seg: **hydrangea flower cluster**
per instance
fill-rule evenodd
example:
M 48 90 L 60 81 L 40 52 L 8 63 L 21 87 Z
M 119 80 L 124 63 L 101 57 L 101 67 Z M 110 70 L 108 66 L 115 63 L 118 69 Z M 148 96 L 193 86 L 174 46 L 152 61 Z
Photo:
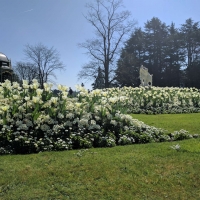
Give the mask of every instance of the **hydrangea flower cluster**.
M 153 112 L 152 108 L 161 107 L 167 109 L 177 108 L 188 109 L 198 111 L 200 105 L 199 101 L 200 97 L 198 90 L 194 89 L 162 88 L 151 87 L 151 89 L 147 88 L 112 88 L 100 90 L 93 90 L 90 94 L 84 87 L 78 86 L 79 94 L 74 98 L 68 97 L 68 87 L 61 85 L 57 85 L 60 92 L 57 96 L 51 92 L 52 84 L 44 83 L 44 89 L 41 89 L 37 80 L 33 80 L 31 85 L 25 79 L 21 86 L 16 82 L 12 83 L 8 80 L 0 84 L 0 154 L 15 153 L 33 153 L 42 151 L 61 150 L 96 147 L 111 147 L 116 145 L 120 145 L 158 141 L 167 141 L 187 138 L 191 137 L 187 132 L 181 131 L 181 133 L 166 134 L 164 130 L 159 129 L 146 125 L 142 122 L 132 118 L 127 112 L 141 112 L 144 110 Z

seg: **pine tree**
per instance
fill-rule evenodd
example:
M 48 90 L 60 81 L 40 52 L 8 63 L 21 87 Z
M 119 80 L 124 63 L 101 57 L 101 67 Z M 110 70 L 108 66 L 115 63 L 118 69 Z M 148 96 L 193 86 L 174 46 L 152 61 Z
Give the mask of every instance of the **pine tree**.
M 139 29 L 135 29 L 131 36 L 127 41 L 124 49 L 122 49 L 120 57 L 117 63 L 116 78 L 117 83 L 122 87 L 123 86 L 139 86 L 140 83 L 139 78 L 139 69 L 140 67 L 143 63 L 145 58 L 144 43 L 144 34 L 140 27 Z
M 165 23 L 162 23 L 159 19 L 154 17 L 149 22 L 148 20 L 146 24 L 145 22 L 145 46 L 147 58 L 145 66 L 146 67 L 148 68 L 150 73 L 153 74 L 153 84 L 156 86 L 164 86 L 165 84 L 164 80 L 165 66 L 165 51 L 167 43 L 168 31 L 168 29 Z
M 169 30 L 169 34 L 167 40 L 166 48 L 165 53 L 165 69 L 164 78 L 165 86 L 171 86 L 178 87 L 183 84 L 183 80 L 181 69 L 182 64 L 183 66 L 184 60 L 184 53 L 182 49 L 182 45 L 183 45 L 179 31 L 175 28 L 175 24 L 173 23 L 172 23 L 168 30 Z
M 181 28 L 180 30 L 182 35 L 182 39 L 184 43 L 184 47 L 183 48 L 185 52 L 186 68 L 186 75 L 187 79 L 186 84 L 187 87 L 196 87 L 200 88 L 200 83 L 199 79 L 200 73 L 200 31 L 199 22 L 195 22 L 190 18 L 186 20 L 185 24 L 182 24 Z

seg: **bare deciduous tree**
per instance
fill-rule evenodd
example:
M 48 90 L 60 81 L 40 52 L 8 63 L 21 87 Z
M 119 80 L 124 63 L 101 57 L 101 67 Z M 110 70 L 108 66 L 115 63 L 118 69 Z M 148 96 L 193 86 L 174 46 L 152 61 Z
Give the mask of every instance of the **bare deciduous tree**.
M 97 77 L 99 66 L 104 74 L 105 84 L 105 88 L 109 87 L 109 86 L 113 80 L 113 73 L 115 68 L 115 64 L 116 58 L 119 52 L 120 45 L 123 41 L 124 36 L 128 34 L 132 31 L 135 24 L 134 21 L 129 21 L 131 14 L 129 11 L 120 11 L 122 6 L 122 0 L 95 0 L 95 4 L 91 3 L 86 5 L 88 9 L 88 13 L 85 17 L 90 24 L 94 27 L 95 31 L 96 38 L 94 39 L 88 40 L 84 43 L 80 43 L 80 47 L 86 49 L 87 53 L 91 58 L 91 62 L 87 65 L 84 65 L 78 75 L 79 79 L 81 78 L 88 79 L 95 78 L 95 73 Z
M 34 65 L 30 63 L 21 62 L 17 62 L 16 66 L 14 66 L 14 70 L 15 74 L 18 78 L 21 83 L 23 81 L 21 80 L 26 80 L 30 83 L 29 84 L 31 83 L 33 79 L 38 79 L 38 74 L 37 67 Z
M 25 46 L 24 52 L 29 62 L 37 68 L 37 78 L 40 84 L 41 88 L 43 88 L 43 83 L 48 82 L 54 82 L 49 78 L 52 77 L 56 78 L 56 76 L 54 72 L 57 70 L 63 70 L 65 67 L 61 61 L 60 62 L 59 54 L 56 49 L 52 48 L 54 47 L 49 48 L 43 45 L 44 44 L 40 44 L 33 46 L 32 46 L 28 44 L 28 45 Z

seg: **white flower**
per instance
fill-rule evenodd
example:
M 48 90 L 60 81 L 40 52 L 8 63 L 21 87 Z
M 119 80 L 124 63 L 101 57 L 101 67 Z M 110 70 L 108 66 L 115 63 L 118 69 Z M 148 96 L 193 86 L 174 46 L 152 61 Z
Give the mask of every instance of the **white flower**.
M 36 92 L 38 96 L 41 96 L 42 92 L 43 94 L 43 89 L 36 89 Z
M 110 123 L 111 125 L 112 123 L 115 127 L 117 124 L 118 123 L 114 120 L 111 120 Z
M 115 97 L 111 97 L 113 98 L 109 98 L 108 101 L 114 104 L 115 103 L 119 100 Z
M 50 91 L 52 86 L 54 85 L 52 84 L 45 83 L 43 84 L 45 91 L 49 91 L 48 92 Z
M 63 85 L 58 84 L 60 85 L 58 85 L 58 90 L 59 90 L 63 92 L 64 92 L 68 90 L 68 87 Z
M 91 92 L 94 96 L 100 95 L 99 94 L 102 92 L 100 91 L 102 90 L 96 89 Z
M 4 83 L 1 83 L 2 86 L 10 90 L 12 89 L 11 83 L 7 78 L 7 81 L 6 79 Z
M 16 89 L 19 87 L 19 83 L 15 82 L 11 83 L 13 84 L 13 88 L 17 88 Z
M 181 147 L 179 144 L 177 144 L 169 147 L 173 148 L 172 149 L 179 151 Z
M 22 85 L 24 89 L 28 89 L 29 88 L 28 81 L 26 80 L 22 80 L 23 84 Z
M 60 119 L 63 119 L 64 117 L 64 115 L 60 113 L 59 112 L 57 117 Z
M 58 97 L 51 97 L 50 101 L 55 104 L 57 104 L 58 100 Z
M 22 124 L 18 127 L 22 130 L 28 130 L 28 128 L 26 124 Z
M 84 126 L 88 126 L 88 120 L 86 119 L 81 119 L 78 123 L 80 127 Z
M 37 89 L 39 86 L 40 85 L 36 79 L 33 79 L 32 82 L 33 82 L 32 85 L 29 86 L 33 89 Z
M 90 124 L 92 125 L 96 125 L 96 121 L 95 120 L 91 120 Z
M 72 126 L 72 122 L 68 121 L 67 121 L 63 124 L 66 126 Z M 66 129 L 65 131 L 67 131 Z
M 81 105 L 81 103 L 75 103 L 75 105 L 79 108 Z
M 24 99 L 27 101 L 31 100 L 30 99 L 30 97 L 25 97 Z
M 72 113 L 68 113 L 67 115 L 66 113 L 66 118 L 72 119 L 74 116 L 74 114 Z
M 40 97 L 35 96 L 37 97 L 33 96 L 33 99 L 32 99 L 34 103 L 38 103 L 40 101 Z
M 18 95 L 13 95 L 13 99 L 16 100 L 20 98 Z
M 46 131 L 50 129 L 50 127 L 48 125 L 44 124 L 40 126 L 41 130 L 45 132 Z
M 4 112 L 8 110 L 9 108 L 9 106 L 7 105 L 3 106 L 1 108 Z

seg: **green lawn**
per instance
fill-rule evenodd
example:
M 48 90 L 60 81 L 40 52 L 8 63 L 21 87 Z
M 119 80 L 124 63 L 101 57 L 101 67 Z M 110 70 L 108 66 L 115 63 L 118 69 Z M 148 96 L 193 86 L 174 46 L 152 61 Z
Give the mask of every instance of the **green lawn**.
M 166 199 L 175 200 L 179 199 L 200 200 L 200 177 L 199 173 L 200 165 L 200 139 L 191 139 L 182 141 L 160 143 L 142 144 L 124 146 L 120 146 L 112 148 L 95 148 L 87 150 L 75 150 L 59 152 L 42 152 L 37 154 L 25 155 L 8 155 L 0 157 L 0 199 L 3 200 L 44 200 L 56 199 L 91 200 L 127 200 L 141 200 L 145 199 L 160 200 Z M 185 114 L 181 115 L 154 115 L 148 116 L 136 115 L 149 121 L 145 121 L 149 123 L 152 116 L 152 125 L 171 130 L 178 130 L 183 128 L 192 132 L 190 133 L 199 133 L 199 123 L 193 123 L 188 127 L 186 119 L 191 123 L 190 119 L 200 118 L 199 114 Z M 170 147 L 177 144 L 180 144 L 180 150 L 175 150 Z M 179 126 L 180 122 L 185 126 Z M 167 121 L 171 118 L 171 123 Z
M 1 156 L 0 169 L 0 200 L 21 199 L 21 200 L 40 199 L 70 199 L 79 200 L 89 199 L 93 200 L 106 199 L 128 199 L 126 200 L 135 199 L 171 199 L 169 200 L 186 199 L 195 200 L 200 199 L 200 178 L 199 174 L 200 164 L 200 139 L 192 139 L 190 140 L 180 141 L 181 150 L 177 151 L 169 147 L 178 143 L 176 142 L 157 143 L 125 146 L 120 146 L 112 148 L 92 149 L 85 151 L 76 150 L 61 152 L 45 152 L 37 154 L 27 155 L 23 155 Z
M 188 131 L 192 134 L 200 133 L 200 113 L 194 113 L 190 114 L 165 114 L 155 115 L 137 114 L 131 114 L 132 117 L 144 122 L 146 124 L 160 128 L 164 128 L 164 129 L 169 131 L 170 132 L 177 131 L 181 129 L 184 129 Z

